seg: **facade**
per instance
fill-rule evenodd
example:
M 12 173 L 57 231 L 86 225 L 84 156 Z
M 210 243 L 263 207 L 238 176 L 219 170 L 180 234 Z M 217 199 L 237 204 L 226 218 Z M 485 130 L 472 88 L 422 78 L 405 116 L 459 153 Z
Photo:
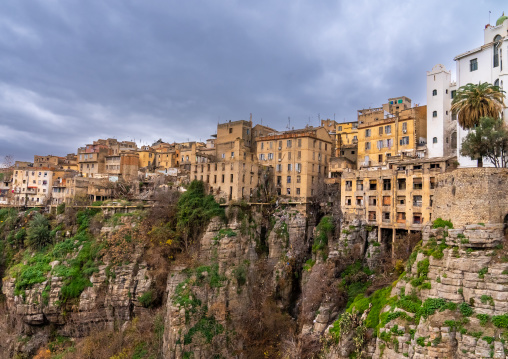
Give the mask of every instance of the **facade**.
M 319 185 L 324 185 L 324 178 L 328 176 L 329 162 L 332 155 L 333 140 L 324 127 L 308 127 L 304 129 L 282 132 L 276 132 L 257 138 L 257 159 L 260 165 L 274 167 L 274 182 L 277 194 L 304 201 L 318 193 Z
M 383 105 L 383 108 L 363 110 L 359 110 L 358 129 L 358 168 L 364 167 L 381 166 L 385 165 L 391 158 L 415 157 L 423 157 L 425 154 L 425 147 L 427 134 L 426 117 L 426 106 L 419 106 L 411 107 L 411 100 L 406 97 L 390 99 L 388 104 Z M 390 113 L 382 109 L 388 109 L 394 113 Z
M 36 168 L 26 166 L 28 167 L 17 167 L 14 169 L 12 187 L 13 194 L 12 199 L 14 205 L 42 205 L 47 204 L 51 196 L 53 172 L 51 168 L 40 167 Z
M 508 83 L 508 74 L 506 60 L 503 64 L 503 51 L 506 59 L 508 51 L 508 17 L 502 16 L 497 21 L 495 26 L 487 25 L 484 30 L 484 42 L 481 46 L 458 55 L 454 59 L 456 63 L 456 83 L 450 81 L 445 69 L 438 65 L 428 74 L 427 87 L 427 97 L 432 100 L 428 102 L 429 114 L 436 113 L 428 127 L 435 129 L 429 136 L 429 143 L 434 136 L 438 140 L 446 141 L 448 137 L 451 144 L 453 129 L 449 137 L 448 135 L 449 119 L 451 102 L 453 98 L 454 91 L 469 83 L 482 83 L 487 82 L 504 88 L 504 83 Z M 457 157 L 461 167 L 477 167 L 477 161 L 469 158 L 460 156 L 461 143 L 468 134 L 467 130 L 462 129 L 460 125 L 456 125 L 457 129 Z M 431 152 L 429 146 L 429 156 L 440 155 L 442 146 L 437 146 Z M 508 112 L 505 108 L 502 114 L 504 121 L 508 124 Z M 431 96 L 434 91 L 438 94 L 435 100 Z M 484 166 L 491 166 L 490 162 L 484 161 Z M 436 81 L 430 81 L 429 76 L 433 78 L 436 74 Z M 444 95 L 443 102 L 439 97 Z M 441 128 L 443 133 L 441 138 Z M 443 148 L 443 153 L 447 152 Z
M 355 145 L 357 145 L 358 139 L 358 121 L 341 122 L 337 122 L 334 120 L 327 119 L 321 121 L 321 126 L 325 128 L 333 139 L 334 143 L 333 151 L 332 152 L 334 157 L 344 156 L 343 146 L 347 146 L 351 149 Z
M 377 228 L 389 230 L 390 234 L 394 236 L 397 231 L 420 231 L 425 224 L 434 220 L 432 209 L 434 198 L 434 193 L 437 187 L 437 175 L 455 169 L 455 156 L 445 158 L 405 160 L 389 162 L 386 169 L 343 170 L 341 180 L 341 207 L 346 220 L 360 219 Z

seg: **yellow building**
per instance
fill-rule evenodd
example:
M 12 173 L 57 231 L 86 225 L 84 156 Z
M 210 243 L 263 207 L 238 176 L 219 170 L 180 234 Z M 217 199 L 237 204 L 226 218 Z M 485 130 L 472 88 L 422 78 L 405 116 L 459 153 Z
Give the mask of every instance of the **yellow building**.
M 389 113 L 383 110 L 377 109 L 359 110 L 358 141 L 358 168 L 365 167 L 385 165 L 387 160 L 391 157 L 402 157 L 406 156 L 416 158 L 424 155 L 426 140 L 426 106 L 424 106 L 402 109 L 402 107 L 407 107 L 407 100 L 411 101 L 405 97 L 400 99 L 401 103 L 395 114 Z M 395 107 L 389 104 L 384 106 L 393 111 Z M 390 98 L 391 102 L 397 101 Z M 385 117 L 380 117 L 382 112 Z
M 304 129 L 282 132 L 276 132 L 257 138 L 257 158 L 260 165 L 273 167 L 275 171 L 274 176 L 274 183 L 278 194 L 287 196 L 294 199 L 306 200 L 316 194 L 318 190 L 324 183 L 324 178 L 328 176 L 328 165 L 332 152 L 333 140 L 324 127 L 308 127 Z
M 52 168 L 27 166 L 28 167 L 15 167 L 13 175 L 13 183 L 12 187 L 13 193 L 13 204 L 18 205 L 44 205 L 50 200 L 53 174 Z
M 382 228 L 393 239 L 396 233 L 402 234 L 412 230 L 421 231 L 425 224 L 435 219 L 432 215 L 432 207 L 434 191 L 437 185 L 436 176 L 441 173 L 455 169 L 456 156 L 445 158 L 420 159 L 397 161 L 389 161 L 386 169 L 373 170 L 365 169 L 341 172 L 341 207 L 345 220 L 350 221 L 358 219 L 378 228 L 380 237 Z
M 342 147 L 345 145 L 351 147 L 351 145 L 356 145 L 358 141 L 358 121 L 341 122 L 337 122 L 334 120 L 326 119 L 328 120 L 321 120 L 321 126 L 325 128 L 333 139 L 334 143 L 332 154 L 336 157 L 344 156 Z
M 139 156 L 139 160 L 138 164 L 139 168 L 150 168 L 154 169 L 156 166 L 156 151 L 149 146 L 142 146 L 141 148 L 137 150 L 137 152 Z

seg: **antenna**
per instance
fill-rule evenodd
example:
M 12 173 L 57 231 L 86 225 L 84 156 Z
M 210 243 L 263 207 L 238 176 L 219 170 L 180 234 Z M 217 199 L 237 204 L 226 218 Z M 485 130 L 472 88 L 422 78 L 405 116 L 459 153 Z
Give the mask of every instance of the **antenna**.
M 286 128 L 287 128 L 289 131 L 291 127 L 290 124 L 290 118 L 288 115 L 288 124 Z
M 490 20 L 491 12 L 489 9 L 489 26 L 491 23 L 491 18 Z

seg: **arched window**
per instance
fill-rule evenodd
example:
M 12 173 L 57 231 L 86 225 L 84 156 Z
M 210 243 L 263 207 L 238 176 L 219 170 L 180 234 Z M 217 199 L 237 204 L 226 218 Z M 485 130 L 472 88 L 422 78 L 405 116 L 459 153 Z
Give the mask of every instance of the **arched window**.
M 494 87 L 495 86 L 499 87 L 499 79 L 496 79 L 494 83 Z
M 452 132 L 451 137 L 451 147 L 452 149 L 456 149 L 457 147 L 457 132 L 453 131 L 455 132 Z
M 434 118 L 437 117 L 437 111 L 433 111 L 433 114 L 432 115 Z
M 496 35 L 494 39 L 493 54 L 493 67 L 498 67 L 499 65 L 499 49 L 501 42 L 500 43 L 501 37 L 500 35 Z
M 438 141 L 437 137 L 433 137 L 433 143 L 437 143 Z
M 435 96 L 437 95 L 437 91 L 435 88 L 432 92 L 432 95 Z

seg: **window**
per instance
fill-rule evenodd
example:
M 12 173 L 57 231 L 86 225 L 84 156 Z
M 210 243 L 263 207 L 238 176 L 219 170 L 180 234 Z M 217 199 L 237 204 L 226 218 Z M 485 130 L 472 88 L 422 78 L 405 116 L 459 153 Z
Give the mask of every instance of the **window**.
M 397 181 L 397 184 L 398 190 L 405 190 L 406 188 L 406 179 L 402 178 L 401 180 L 400 177 Z
M 291 152 L 288 152 L 288 160 L 291 160 Z
M 377 180 L 370 180 L 369 183 L 369 190 L 376 190 L 377 188 Z
M 493 54 L 493 67 L 498 67 L 499 65 L 499 49 L 501 38 L 501 36 L 500 35 L 496 35 L 494 39 Z
M 386 127 L 385 125 L 385 133 L 387 134 L 391 134 L 391 125 L 387 125 Z
M 292 140 L 287 140 L 287 148 L 291 148 L 292 146 Z
M 291 193 L 291 189 L 289 188 L 287 188 L 287 195 L 290 195 Z
M 300 188 L 296 188 L 296 194 L 299 195 L 300 195 Z
M 382 126 L 378 128 L 379 132 L 379 135 L 383 135 L 383 127 Z
M 291 172 L 292 170 L 292 164 L 288 164 L 288 168 L 287 166 L 288 170 L 288 172 Z
M 451 98 L 453 99 L 456 95 L 456 90 L 452 90 L 451 93 Z
M 352 181 L 346 181 L 345 184 L 345 190 L 347 191 L 351 191 L 352 189 Z
M 298 151 L 297 154 L 297 159 L 301 159 L 301 151 Z
M 363 197 L 361 196 L 357 196 L 356 199 L 356 205 L 359 206 L 363 206 Z
M 356 184 L 356 190 L 359 191 L 363 191 L 363 181 L 359 179 L 357 179 Z
M 297 183 L 301 183 L 301 176 L 298 175 L 297 178 Z
M 382 221 L 385 222 L 390 222 L 390 212 L 383 212 L 382 217 Z
M 381 205 L 386 206 L 390 206 L 391 204 L 391 197 L 389 196 L 383 196 L 383 204 Z
M 261 161 L 265 160 L 265 154 L 260 154 L 259 157 Z M 269 159 L 270 157 L 270 155 L 273 155 L 271 154 L 269 154 Z
M 475 71 L 478 69 L 478 65 L 477 58 L 470 60 L 470 72 Z
M 296 170 L 299 174 L 301 171 L 301 163 L 297 163 L 296 166 Z
M 398 196 L 397 199 L 397 205 L 405 205 L 405 197 L 403 196 Z
M 389 179 L 383 179 L 383 190 L 391 190 L 391 180 Z
M 434 118 L 438 117 L 437 116 L 437 111 L 433 111 L 432 116 Z
M 268 160 L 273 160 L 274 156 L 273 157 L 273 153 L 269 153 L 268 156 Z
M 261 142 L 261 149 L 264 149 L 264 142 Z
M 377 200 L 376 196 L 369 196 L 369 206 L 376 206 L 377 202 Z
M 430 177 L 430 189 L 435 189 L 436 187 L 436 178 L 434 177 Z
M 352 197 L 348 197 L 344 198 L 346 199 L 346 205 L 350 206 L 352 203 Z
M 374 211 L 369 211 L 368 216 L 368 220 L 369 222 L 373 222 L 376 221 L 376 212 Z
M 231 152 L 231 158 L 234 158 L 234 152 Z
M 414 195 L 413 198 L 413 206 L 420 207 L 422 206 L 422 196 L 420 195 Z
M 421 190 L 423 187 L 422 178 L 413 178 L 413 189 L 417 190 Z
M 230 176 L 230 182 L 233 182 L 233 178 L 234 176 L 232 173 Z
M 231 134 L 233 129 L 231 128 L 229 128 L 229 133 Z
M 397 223 L 405 223 L 406 219 L 406 213 L 404 212 L 397 212 Z
M 435 88 L 432 92 L 432 96 L 436 96 L 437 95 L 437 91 Z
M 342 126 L 338 126 L 338 131 L 342 131 Z
M 409 136 L 405 136 L 401 138 L 400 143 L 401 146 L 405 145 L 409 145 Z
M 438 141 L 437 137 L 433 137 L 433 142 L 435 145 Z
M 494 86 L 500 87 L 499 86 L 499 79 L 496 79 L 495 83 L 494 81 Z
M 371 135 L 371 129 L 366 129 L 365 132 L 365 137 L 370 137 Z
M 302 143 L 301 139 L 298 139 L 298 147 L 302 147 Z
M 281 164 L 277 164 L 276 168 L 277 172 L 281 172 L 282 170 L 282 165 Z
M 221 157 L 224 159 L 225 157 L 225 153 L 222 153 Z M 183 155 L 182 157 L 182 161 L 184 161 Z M 260 154 L 260 158 L 261 160 L 261 156 Z

